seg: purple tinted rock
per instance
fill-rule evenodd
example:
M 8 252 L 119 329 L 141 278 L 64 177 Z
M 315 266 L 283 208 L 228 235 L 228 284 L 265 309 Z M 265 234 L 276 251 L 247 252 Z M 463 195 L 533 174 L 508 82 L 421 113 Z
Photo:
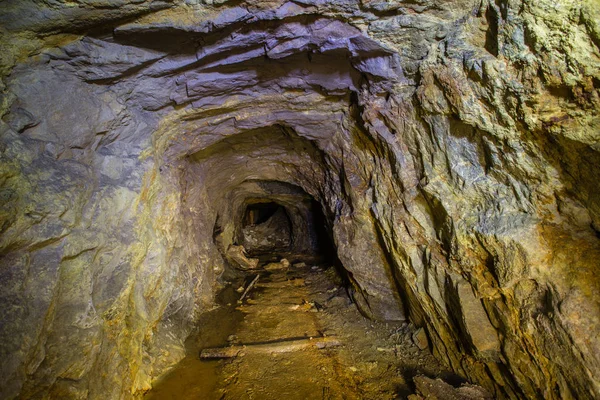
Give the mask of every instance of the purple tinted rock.
M 348 24 L 341 21 L 326 18 L 322 18 L 315 21 L 310 27 L 312 36 L 319 41 L 326 41 L 332 39 L 338 39 L 351 37 L 361 34 L 360 30 Z
M 252 86 L 257 83 L 256 72 L 251 70 L 232 73 L 221 73 L 217 72 L 199 73 L 194 73 L 191 78 L 187 80 L 186 84 L 188 96 L 192 96 L 200 94 L 205 95 L 210 95 L 230 91 L 234 88 L 238 88 L 248 86 Z
M 69 61 L 67 62 L 72 66 L 76 68 L 76 74 L 87 81 L 93 81 L 118 78 L 127 74 L 128 72 L 150 64 L 164 57 L 165 53 L 112 43 L 88 37 L 62 48 Z
M 301 37 L 283 42 L 278 42 L 274 47 L 267 51 L 267 56 L 272 59 L 278 59 L 286 57 L 291 55 L 295 53 L 301 52 L 310 49 L 311 42 L 310 38 L 306 37 Z
M 204 64 L 200 67 L 203 69 L 213 68 L 223 66 L 237 64 L 254 59 L 261 58 L 265 56 L 265 51 L 262 46 L 256 48 L 245 51 L 241 51 L 237 53 L 228 54 L 228 53 L 223 54 L 224 57 L 218 59 L 218 60 Z
M 184 55 L 171 55 L 159 60 L 144 70 L 144 74 L 151 77 L 158 77 L 166 75 L 173 74 L 188 68 L 198 61 L 197 60 L 196 56 Z
M 349 38 L 349 48 L 353 55 L 360 56 L 364 56 L 370 54 L 389 54 L 393 53 L 390 50 L 386 49 L 379 43 L 374 40 L 363 35 L 358 35 Z
M 398 79 L 403 77 L 401 67 L 392 56 L 379 56 L 377 57 L 371 57 L 358 60 L 353 63 L 356 69 L 364 73 L 367 73 L 377 77 L 388 79 Z
M 313 12 L 316 8 L 309 6 L 308 7 L 292 2 L 286 2 L 280 7 L 276 10 L 276 17 L 280 19 L 287 17 L 303 14 L 309 12 Z
M 27 129 L 36 126 L 40 121 L 36 118 L 28 111 L 23 108 L 17 106 L 12 108 L 10 113 L 3 117 L 3 119 L 15 132 L 21 133 Z
M 227 9 L 217 16 L 213 21 L 214 26 L 217 28 L 221 28 L 234 23 L 249 19 L 252 17 L 248 10 L 242 7 L 235 7 Z
M 236 32 L 231 34 L 228 40 L 221 40 L 208 45 L 203 46 L 197 53 L 197 57 L 199 60 L 214 56 L 221 53 L 240 51 L 245 51 L 249 48 L 259 46 L 263 46 L 265 41 L 270 37 L 269 33 L 262 31 L 253 31 L 246 33 L 240 33 Z
M 298 22 L 290 22 L 276 28 L 273 34 L 273 36 L 280 40 L 287 39 L 294 39 L 303 36 L 307 36 L 311 33 L 308 26 L 306 24 Z

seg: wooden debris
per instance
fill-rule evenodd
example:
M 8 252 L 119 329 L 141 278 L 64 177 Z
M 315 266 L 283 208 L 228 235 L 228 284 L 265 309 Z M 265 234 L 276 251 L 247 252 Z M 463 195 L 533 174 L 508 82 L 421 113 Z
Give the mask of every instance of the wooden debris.
M 314 348 L 321 349 L 341 346 L 341 342 L 333 337 L 320 337 L 318 338 L 309 338 L 286 340 L 281 340 L 263 343 L 252 343 L 244 345 L 239 345 L 217 348 L 211 348 L 203 349 L 200 353 L 200 359 L 212 359 L 231 358 L 246 354 L 257 354 L 284 353 L 298 351 L 310 348 Z
M 261 275 L 256 275 L 256 276 L 248 286 L 238 301 L 238 303 L 241 303 L 245 297 L 258 280 L 260 276 Z
M 305 286 L 305 280 L 301 278 L 296 278 L 294 279 L 276 282 L 266 282 L 258 284 L 257 287 L 266 288 L 283 288 L 292 286 L 296 287 L 300 287 Z
M 295 311 L 300 309 L 300 305 L 296 304 L 292 304 L 266 305 L 262 305 L 259 307 L 253 307 L 253 305 L 260 304 L 251 299 L 247 299 L 244 305 L 238 305 L 235 310 L 241 311 L 245 314 L 259 315 L 278 314 L 284 313 L 290 311 Z

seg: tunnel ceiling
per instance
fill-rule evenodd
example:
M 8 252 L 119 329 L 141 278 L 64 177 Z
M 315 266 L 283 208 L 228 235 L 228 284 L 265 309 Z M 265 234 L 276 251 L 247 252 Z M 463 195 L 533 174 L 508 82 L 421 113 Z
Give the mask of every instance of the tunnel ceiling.
M 335 1 L 119 0 L 71 1 L 3 0 L 0 12 L 0 370 L 0 398 L 134 398 L 150 388 L 153 381 L 184 356 L 183 344 L 199 314 L 213 306 L 227 263 L 226 250 L 238 241 L 246 204 L 263 199 L 286 205 L 293 229 L 309 229 L 311 207 L 317 205 L 351 287 L 354 301 L 364 315 L 381 320 L 407 320 L 425 330 L 432 353 L 460 375 L 489 389 L 497 398 L 582 399 L 600 397 L 600 305 L 598 272 L 600 219 L 599 153 L 600 11 L 596 1 L 499 0 Z M 298 251 L 314 250 L 314 242 L 296 242 Z

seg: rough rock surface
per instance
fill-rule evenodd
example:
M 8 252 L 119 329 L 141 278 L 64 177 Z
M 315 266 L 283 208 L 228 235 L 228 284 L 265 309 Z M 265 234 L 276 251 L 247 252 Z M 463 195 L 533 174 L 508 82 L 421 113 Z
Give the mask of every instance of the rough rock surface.
M 240 245 L 230 245 L 226 251 L 225 256 L 228 262 L 235 268 L 243 270 L 247 270 L 256 269 L 260 261 L 258 258 L 248 258 L 244 247 Z
M 458 373 L 485 387 L 497 398 L 590 399 L 600 397 L 600 239 L 600 8 L 596 0 L 418 0 L 412 1 L 338 0 L 10 1 L 0 7 L 0 359 L 0 398 L 128 398 L 141 396 L 154 379 L 183 357 L 183 343 L 197 315 L 211 305 L 224 267 L 224 249 L 236 243 L 247 199 L 280 196 L 295 187 L 320 204 L 342 265 L 347 272 L 363 314 L 382 319 L 409 319 L 425 330 L 434 354 Z
M 418 376 L 414 378 L 417 394 L 411 395 L 408 396 L 408 400 L 422 400 L 426 399 L 431 400 L 489 400 L 493 399 L 487 392 L 480 387 L 473 385 L 464 385 L 458 388 L 455 388 L 449 384 L 439 379 L 432 379 L 425 376 Z

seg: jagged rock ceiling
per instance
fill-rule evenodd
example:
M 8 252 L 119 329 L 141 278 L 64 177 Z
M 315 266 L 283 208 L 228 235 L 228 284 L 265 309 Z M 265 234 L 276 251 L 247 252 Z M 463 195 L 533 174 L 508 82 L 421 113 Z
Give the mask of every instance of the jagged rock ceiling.
M 598 272 L 600 219 L 600 97 L 600 12 L 596 1 L 501 0 L 331 1 L 4 1 L 0 10 L 2 99 L 0 103 L 0 283 L 1 397 L 124 398 L 140 396 L 157 376 L 183 357 L 183 343 L 197 315 L 210 306 L 225 266 L 224 251 L 239 233 L 240 216 L 249 199 L 283 195 L 291 187 L 320 204 L 340 260 L 351 279 L 358 307 L 371 318 L 409 320 L 426 329 L 434 354 L 460 374 L 488 388 L 498 398 L 584 399 L 600 396 L 600 305 Z M 214 241 L 216 224 L 222 236 Z

